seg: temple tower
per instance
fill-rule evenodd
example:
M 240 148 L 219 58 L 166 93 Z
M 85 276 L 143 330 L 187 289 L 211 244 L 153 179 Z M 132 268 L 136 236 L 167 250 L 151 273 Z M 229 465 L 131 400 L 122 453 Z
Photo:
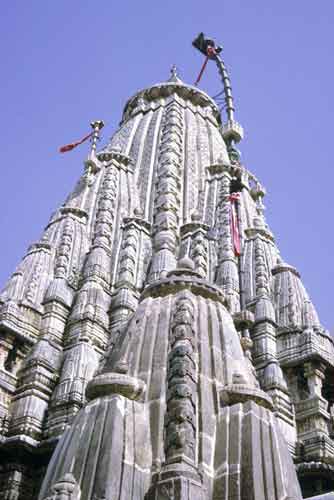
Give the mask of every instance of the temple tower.
M 1 439 L 0 498 L 11 500 L 99 500 L 130 499 L 295 500 L 334 490 L 334 341 L 321 324 L 296 268 L 284 263 L 264 215 L 265 189 L 241 161 L 236 145 L 244 131 L 236 121 L 230 79 L 215 42 L 201 35 L 194 43 L 209 59 L 216 60 L 224 87 L 226 113 L 222 115 L 216 102 L 200 89 L 182 82 L 173 67 L 169 80 L 138 92 L 126 103 L 120 127 L 103 150 L 95 148 L 101 122 L 93 122 L 93 148 L 75 189 L 51 218 L 39 240 L 31 246 L 0 294 L 0 423 Z

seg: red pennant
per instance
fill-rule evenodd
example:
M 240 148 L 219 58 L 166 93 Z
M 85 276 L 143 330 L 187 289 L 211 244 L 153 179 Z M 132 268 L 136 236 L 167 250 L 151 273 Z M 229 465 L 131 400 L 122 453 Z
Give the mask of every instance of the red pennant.
M 241 250 L 240 240 L 240 236 L 238 224 L 237 212 L 236 205 L 238 201 L 240 198 L 240 194 L 238 193 L 232 193 L 229 198 L 229 199 L 231 203 L 231 217 L 230 222 L 231 226 L 232 240 L 234 251 L 235 256 L 240 256 Z
M 59 148 L 59 152 L 62 153 L 64 153 L 70 151 L 90 138 L 94 133 L 94 131 L 93 131 L 87 135 L 80 140 L 63 146 Z

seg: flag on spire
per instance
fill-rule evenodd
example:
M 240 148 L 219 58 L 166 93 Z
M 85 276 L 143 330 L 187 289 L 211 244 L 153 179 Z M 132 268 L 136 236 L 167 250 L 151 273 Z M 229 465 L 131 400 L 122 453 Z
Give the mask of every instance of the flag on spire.
M 241 252 L 240 238 L 240 234 L 238 224 L 237 208 L 236 206 L 240 198 L 240 193 L 232 193 L 229 198 L 231 205 L 230 210 L 231 208 L 231 216 L 230 220 L 232 239 L 233 248 L 235 256 L 240 256 Z
M 78 146 L 83 143 L 91 137 L 92 137 L 94 133 L 94 129 L 93 131 L 85 136 L 80 140 L 63 146 L 59 148 L 59 152 L 62 153 L 68 152 L 72 150 Z

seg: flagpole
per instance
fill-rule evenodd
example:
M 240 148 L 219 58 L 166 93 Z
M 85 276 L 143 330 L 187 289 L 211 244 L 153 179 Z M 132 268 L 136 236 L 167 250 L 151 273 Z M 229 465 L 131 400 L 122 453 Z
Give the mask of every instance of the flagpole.
M 91 147 L 88 159 L 93 161 L 93 159 L 96 155 L 97 143 L 99 139 L 100 134 L 100 130 L 104 127 L 104 122 L 101 120 L 96 120 L 91 122 L 91 124 L 90 124 L 92 128 L 94 133 L 93 134 L 91 142 Z
M 100 131 L 104 126 L 104 122 L 101 120 L 95 120 L 90 123 L 93 130 L 91 141 L 91 145 L 89 153 L 86 161 L 84 161 L 85 169 L 84 177 L 86 186 L 84 195 L 82 201 L 83 205 L 89 188 L 92 183 L 94 178 L 94 174 L 96 173 L 99 168 L 96 162 L 96 155 L 97 143 L 100 137 Z

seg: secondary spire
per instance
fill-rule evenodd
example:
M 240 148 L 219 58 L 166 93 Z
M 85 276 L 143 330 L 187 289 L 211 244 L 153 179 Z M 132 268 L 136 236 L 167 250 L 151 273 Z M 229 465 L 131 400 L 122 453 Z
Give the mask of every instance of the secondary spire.
M 90 160 L 96 153 L 97 143 L 99 139 L 100 134 L 100 130 L 104 127 L 104 123 L 103 120 L 96 120 L 91 122 L 91 126 L 93 130 L 92 134 L 91 147 L 90 156 Z

